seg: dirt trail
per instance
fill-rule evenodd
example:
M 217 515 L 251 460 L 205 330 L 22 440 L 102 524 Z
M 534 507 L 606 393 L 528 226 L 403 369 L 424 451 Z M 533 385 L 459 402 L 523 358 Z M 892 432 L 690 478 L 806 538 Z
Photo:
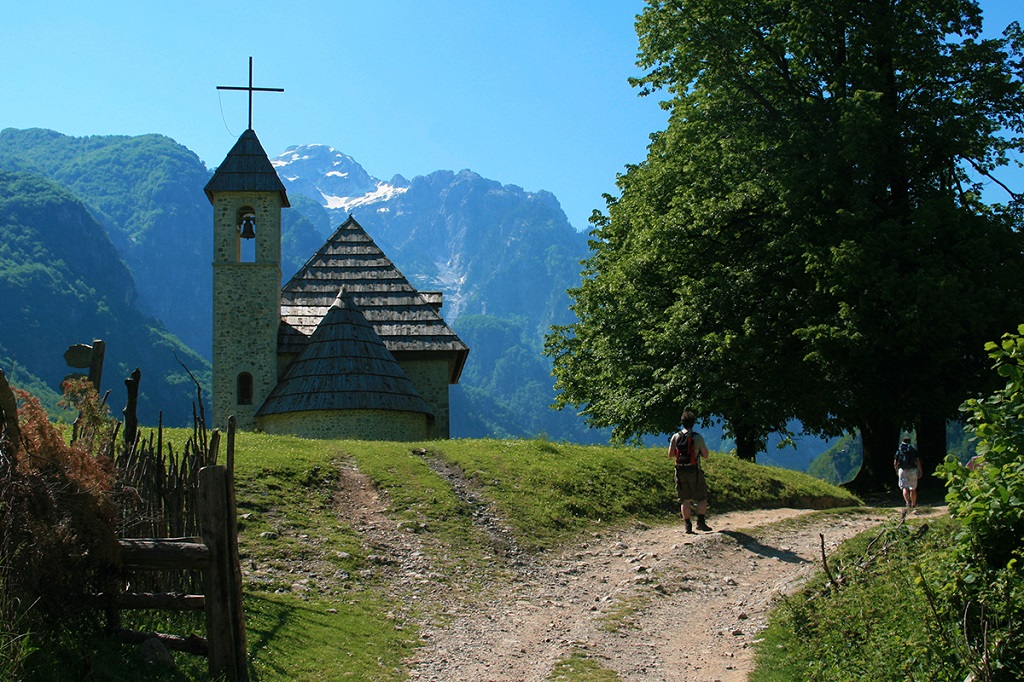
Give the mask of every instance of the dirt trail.
M 532 575 L 501 587 L 487 603 L 476 604 L 441 627 L 425 627 L 425 644 L 412 662 L 412 679 L 436 681 L 547 681 L 555 663 L 577 650 L 628 681 L 745 681 L 752 667 L 751 645 L 764 625 L 766 612 L 774 596 L 794 589 L 821 565 L 821 532 L 829 553 L 842 541 L 885 520 L 885 515 L 785 525 L 778 522 L 806 514 L 805 510 L 783 509 L 725 514 L 708 518 L 716 533 L 687 536 L 680 527 L 641 528 L 594 538 L 584 546 L 537 565 Z
M 764 626 L 766 613 L 775 595 L 792 591 L 821 566 L 821 533 L 828 554 L 842 541 L 899 514 L 899 509 L 879 514 L 812 518 L 796 524 L 783 522 L 808 514 L 808 510 L 780 509 L 709 515 L 708 522 L 716 532 L 687 535 L 680 524 L 653 528 L 641 525 L 623 531 L 594 533 L 585 543 L 558 554 L 527 558 L 515 552 L 495 556 L 496 575 L 509 576 L 480 593 L 440 588 L 443 581 L 427 578 L 437 566 L 417 544 L 418 534 L 397 531 L 386 515 L 386 504 L 355 471 L 349 471 L 345 508 L 370 542 L 392 556 L 393 587 L 438 616 L 420 625 L 422 644 L 409 662 L 411 679 L 434 682 L 539 682 L 549 679 L 555 663 L 578 651 L 628 681 L 663 682 L 745 681 L 752 667 L 752 644 Z M 930 514 L 944 513 L 937 507 Z

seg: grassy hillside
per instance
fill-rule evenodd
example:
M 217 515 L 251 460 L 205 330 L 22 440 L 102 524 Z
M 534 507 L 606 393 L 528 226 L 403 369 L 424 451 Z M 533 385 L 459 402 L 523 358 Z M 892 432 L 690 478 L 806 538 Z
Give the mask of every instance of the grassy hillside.
M 433 579 L 460 589 L 479 589 L 464 578 L 486 570 L 495 542 L 476 519 L 475 505 L 486 505 L 509 529 L 515 543 L 531 552 L 553 549 L 585 532 L 638 520 L 648 523 L 676 523 L 677 513 L 670 463 L 663 450 L 563 445 L 546 441 L 458 440 L 422 444 L 310 440 L 243 433 L 239 440 L 236 479 L 243 526 L 240 540 L 247 577 L 247 615 L 254 670 L 260 680 L 403 679 L 402 662 L 417 644 L 418 635 L 410 619 L 428 606 L 413 603 L 386 582 L 377 549 L 369 545 L 351 519 L 341 516 L 335 499 L 341 469 L 358 468 L 384 494 L 395 522 L 411 530 L 442 565 Z M 845 491 L 792 471 L 754 465 L 726 456 L 712 456 L 707 465 L 712 511 L 775 506 L 835 507 L 859 503 Z M 298 564 L 313 568 L 304 573 L 296 570 Z

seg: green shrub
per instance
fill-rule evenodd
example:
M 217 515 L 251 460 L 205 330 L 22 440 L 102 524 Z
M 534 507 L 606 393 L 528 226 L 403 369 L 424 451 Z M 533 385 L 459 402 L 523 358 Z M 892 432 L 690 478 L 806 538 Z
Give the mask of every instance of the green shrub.
M 961 622 L 968 640 L 975 676 L 981 679 L 1024 679 L 1024 644 L 1021 631 L 1024 626 L 1024 460 L 1024 325 L 1020 325 L 1017 334 L 1006 334 L 1000 342 L 985 345 L 999 375 L 1007 380 L 1005 386 L 988 397 L 969 400 L 960 408 L 967 416 L 981 463 L 971 470 L 952 457 L 948 458 L 940 472 L 947 480 L 947 499 L 951 513 L 961 525 L 950 551 L 955 561 L 954 568 L 942 586 L 942 593 L 948 604 L 948 617 Z
M 951 519 L 930 522 L 930 530 L 920 539 L 906 533 L 905 524 L 891 524 L 874 540 L 889 547 L 882 557 L 863 554 L 869 538 L 866 534 L 843 546 L 834 569 L 843 575 L 838 588 L 823 577 L 775 611 L 757 651 L 757 667 L 750 679 L 755 682 L 791 680 L 904 679 L 1001 681 L 1024 679 L 1024 570 L 1024 338 L 1023 324 L 1015 333 L 985 347 L 1006 385 L 989 397 L 967 400 L 962 407 L 973 447 L 983 462 L 977 467 L 965 468 L 957 454 L 969 450 L 961 442 L 936 473 L 945 478 Z
M 933 559 L 949 543 L 952 532 L 949 522 L 905 523 L 895 519 L 844 544 L 828 561 L 834 583 L 824 574 L 817 575 L 802 592 L 784 599 L 771 614 L 770 622 L 757 646 L 756 668 L 750 678 L 752 682 L 787 682 L 791 680 L 860 680 L 887 681 L 920 680 L 960 682 L 965 674 L 955 652 L 962 647 L 948 621 L 936 622 L 930 586 L 936 582 L 944 567 Z

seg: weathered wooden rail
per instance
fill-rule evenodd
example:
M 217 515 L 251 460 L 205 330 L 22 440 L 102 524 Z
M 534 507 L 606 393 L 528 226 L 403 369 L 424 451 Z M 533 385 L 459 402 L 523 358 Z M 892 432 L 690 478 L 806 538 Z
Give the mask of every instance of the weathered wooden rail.
M 155 571 L 201 571 L 203 594 L 187 594 L 168 592 L 145 592 L 133 593 L 111 590 L 100 597 L 107 612 L 108 628 L 121 642 L 138 643 L 154 638 L 170 649 L 208 657 L 210 674 L 215 677 L 223 676 L 232 682 L 248 682 L 247 649 L 237 537 L 237 519 L 233 480 L 235 419 L 229 418 L 226 465 L 217 465 L 215 448 L 210 459 L 215 463 L 204 467 L 198 471 L 198 512 L 201 537 L 151 538 L 124 538 L 119 540 L 123 569 Z M 130 631 L 121 627 L 120 612 L 128 609 L 201 610 L 205 613 L 206 637 Z

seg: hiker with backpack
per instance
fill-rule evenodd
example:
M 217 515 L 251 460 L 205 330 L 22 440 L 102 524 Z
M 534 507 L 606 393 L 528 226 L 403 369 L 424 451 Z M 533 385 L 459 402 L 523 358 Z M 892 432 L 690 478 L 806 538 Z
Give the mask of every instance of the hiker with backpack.
M 911 443 L 910 436 L 903 438 L 894 457 L 894 467 L 897 471 L 899 486 L 908 509 L 917 509 L 917 490 L 919 477 L 923 475 L 923 468 L 917 450 Z
M 703 470 L 699 459 L 708 457 L 708 449 L 702 436 L 693 430 L 697 417 L 693 412 L 686 410 L 681 415 L 682 430 L 672 435 L 667 456 L 675 460 L 675 480 L 677 493 L 685 525 L 686 533 L 693 534 L 692 511 L 696 505 L 697 519 L 697 529 L 705 532 L 712 531 L 705 521 L 708 492 Z

